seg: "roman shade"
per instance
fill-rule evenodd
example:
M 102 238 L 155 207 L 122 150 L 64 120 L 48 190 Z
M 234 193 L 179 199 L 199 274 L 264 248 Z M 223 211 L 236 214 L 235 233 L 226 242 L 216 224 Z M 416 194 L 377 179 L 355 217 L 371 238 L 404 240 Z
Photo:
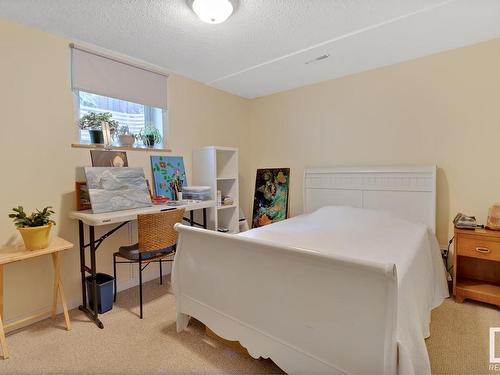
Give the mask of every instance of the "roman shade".
M 167 75 L 162 73 L 156 72 L 144 67 L 137 66 L 128 62 L 110 57 L 81 48 L 75 45 L 70 45 L 71 49 L 72 67 L 72 86 L 73 90 L 79 90 L 141 104 L 152 107 L 167 108 Z

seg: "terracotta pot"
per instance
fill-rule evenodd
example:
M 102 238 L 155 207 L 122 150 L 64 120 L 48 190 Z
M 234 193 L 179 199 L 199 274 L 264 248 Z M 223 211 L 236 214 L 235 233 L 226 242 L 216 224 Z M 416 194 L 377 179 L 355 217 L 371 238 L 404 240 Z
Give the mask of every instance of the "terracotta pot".
M 45 226 L 18 228 L 18 229 L 23 239 L 25 246 L 26 250 L 38 250 L 43 249 L 48 247 L 49 241 L 49 236 L 52 225 L 50 224 Z

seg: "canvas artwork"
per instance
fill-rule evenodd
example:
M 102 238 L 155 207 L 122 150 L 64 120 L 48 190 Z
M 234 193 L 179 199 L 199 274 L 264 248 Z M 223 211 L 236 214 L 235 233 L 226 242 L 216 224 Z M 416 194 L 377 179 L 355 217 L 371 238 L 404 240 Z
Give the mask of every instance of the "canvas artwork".
M 91 205 L 90 200 L 88 188 L 86 182 L 75 182 L 76 200 L 76 207 L 78 211 L 91 209 Z
M 187 180 L 184 165 L 183 157 L 175 156 L 151 156 L 151 163 L 155 195 L 168 197 L 170 199 L 176 199 L 176 195 L 175 191 L 179 191 L 183 186 L 187 186 Z
M 290 173 L 290 168 L 276 168 L 272 169 L 257 169 L 253 209 L 252 228 L 260 227 L 268 224 L 286 219 L 288 214 L 289 177 Z
M 104 167 L 85 167 L 85 171 L 91 204 L 93 213 L 99 213 L 116 211 L 136 208 L 147 207 L 152 205 L 143 169 L 142 168 Z
M 127 156 L 126 152 L 120 151 L 96 150 L 90 150 L 91 155 L 92 165 L 94 167 L 128 167 L 128 163 Z

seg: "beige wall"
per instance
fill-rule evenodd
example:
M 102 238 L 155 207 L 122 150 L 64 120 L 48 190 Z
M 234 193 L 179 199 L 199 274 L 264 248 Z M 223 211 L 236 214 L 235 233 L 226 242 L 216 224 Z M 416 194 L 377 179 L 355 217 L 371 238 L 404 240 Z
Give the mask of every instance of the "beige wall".
M 12 207 L 21 204 L 29 210 L 51 204 L 57 213 L 55 232 L 77 244 L 77 224 L 67 219 L 68 212 L 74 208 L 75 166 L 90 165 L 90 151 L 73 149 L 69 145 L 76 141 L 77 131 L 74 125 L 73 100 L 70 88 L 70 57 L 68 45 L 69 41 L 0 19 L 0 136 L 0 145 L 2 165 L 2 179 L 0 199 L 0 245 L 18 239 L 16 230 L 7 215 Z M 169 79 L 169 101 L 167 146 L 173 149 L 173 155 L 184 155 L 187 171 L 190 171 L 192 148 L 211 144 L 237 146 L 240 139 L 239 128 L 247 117 L 247 101 L 182 77 L 172 75 Z M 48 257 L 5 266 L 5 317 L 7 321 L 30 315 L 50 306 L 52 267 Z M 80 302 L 78 250 L 74 248 L 63 256 L 63 280 L 68 298 L 73 306 Z M 98 252 L 99 272 L 112 272 L 112 253 L 118 246 L 129 243 L 128 232 L 126 227 L 105 242 Z M 137 269 L 120 266 L 119 283 L 123 286 L 137 284 Z M 149 173 L 149 155 L 142 152 L 128 152 L 129 165 L 142 166 Z
M 242 175 L 252 180 L 257 167 L 291 167 L 291 215 L 300 214 L 302 207 L 302 177 L 304 168 L 310 166 L 422 164 L 436 164 L 438 168 L 438 236 L 441 244 L 445 244 L 451 233 L 450 221 L 458 211 L 477 216 L 480 222 L 485 222 L 488 208 L 492 203 L 500 201 L 500 173 L 499 160 L 500 138 L 500 38 L 488 42 L 301 88 L 257 99 L 251 102 L 251 123 L 254 137 L 249 147 L 242 146 Z M 241 200 L 249 213 L 253 186 L 249 184 L 240 184 L 243 188 Z

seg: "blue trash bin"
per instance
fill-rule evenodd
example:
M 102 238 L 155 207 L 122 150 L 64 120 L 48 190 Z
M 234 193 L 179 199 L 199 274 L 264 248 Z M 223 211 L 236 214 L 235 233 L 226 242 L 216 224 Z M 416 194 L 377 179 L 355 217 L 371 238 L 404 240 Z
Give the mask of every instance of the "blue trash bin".
M 113 284 L 114 278 L 107 274 L 101 273 L 97 273 L 96 276 L 97 300 L 98 313 L 101 314 L 111 310 L 113 306 Z M 87 289 L 87 293 L 90 309 L 94 310 L 93 309 L 94 303 L 91 292 L 92 288 L 92 276 L 88 276 L 86 279 Z

